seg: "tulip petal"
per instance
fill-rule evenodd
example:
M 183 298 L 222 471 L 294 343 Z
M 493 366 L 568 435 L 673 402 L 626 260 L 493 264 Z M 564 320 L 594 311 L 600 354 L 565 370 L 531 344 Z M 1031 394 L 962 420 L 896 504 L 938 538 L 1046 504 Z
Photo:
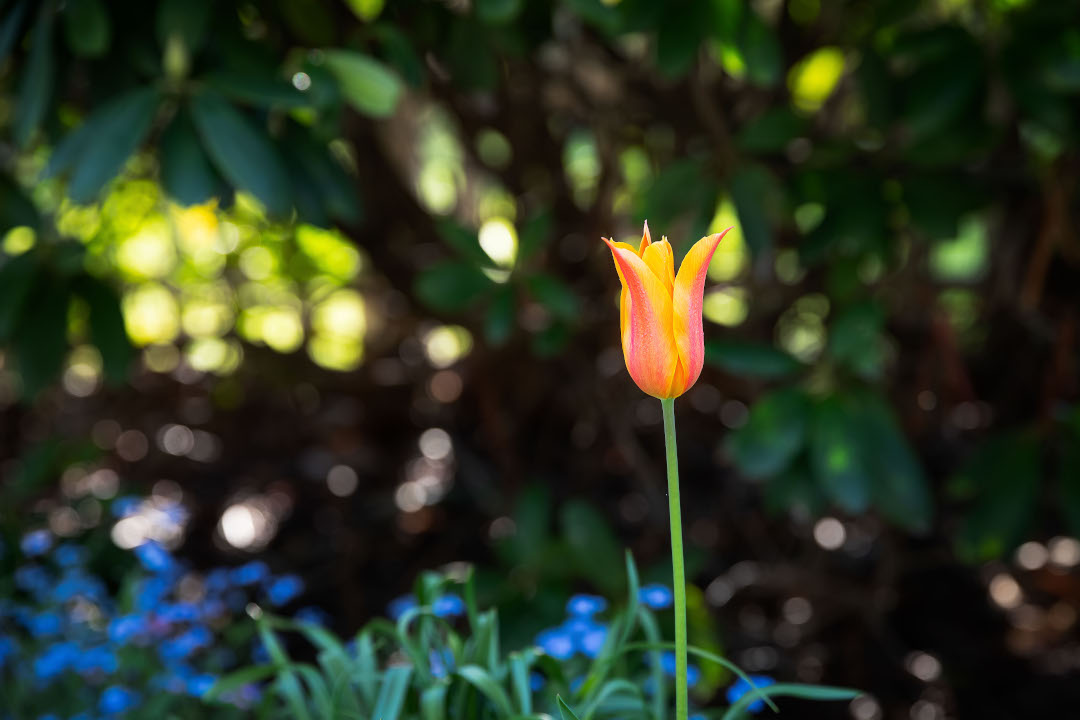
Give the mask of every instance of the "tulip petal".
M 620 299 L 620 338 L 625 332 L 629 304 L 627 287 L 623 272 L 617 260 L 616 259 L 615 264 L 618 276 L 622 287 Z M 616 247 L 624 249 L 630 252 L 637 253 L 633 246 L 628 243 L 611 241 L 606 238 L 601 238 L 611 247 Z
M 642 256 L 645 250 L 651 243 L 651 236 L 648 225 L 647 220 L 644 223 L 642 240 L 636 253 L 639 257 Z
M 665 286 L 670 294 L 673 289 L 675 276 L 674 269 L 674 255 L 671 247 L 666 238 L 659 242 L 650 244 L 641 255 L 642 259 L 645 263 Z
M 704 342 L 702 318 L 703 291 L 709 264 L 720 241 L 728 230 L 724 232 L 704 237 L 694 244 L 683 260 L 674 282 L 673 303 L 673 332 L 681 363 L 687 372 L 679 395 L 695 383 L 701 373 L 704 357 Z
M 645 392 L 656 397 L 668 397 L 680 361 L 672 329 L 672 303 L 670 291 L 635 252 L 607 242 L 620 268 L 625 290 L 622 312 L 625 320 L 622 330 L 622 346 L 627 369 L 637 385 Z

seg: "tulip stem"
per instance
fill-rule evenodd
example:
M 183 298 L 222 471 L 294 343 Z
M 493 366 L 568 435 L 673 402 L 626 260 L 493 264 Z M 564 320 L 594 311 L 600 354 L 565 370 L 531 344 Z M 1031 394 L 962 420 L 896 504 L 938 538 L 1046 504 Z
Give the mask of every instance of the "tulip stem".
M 673 572 L 673 589 L 674 601 L 676 681 L 676 720 L 687 720 L 688 716 L 686 595 L 686 586 L 684 562 L 676 434 L 674 416 L 674 398 L 661 399 L 665 432 L 669 509 Z

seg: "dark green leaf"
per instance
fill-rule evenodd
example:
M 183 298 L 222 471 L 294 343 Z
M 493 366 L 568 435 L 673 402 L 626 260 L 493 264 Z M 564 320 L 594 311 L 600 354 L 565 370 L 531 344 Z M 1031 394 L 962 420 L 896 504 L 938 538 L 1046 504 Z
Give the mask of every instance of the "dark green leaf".
M 449 312 L 456 312 L 464 309 L 473 303 L 492 288 L 492 282 L 471 263 L 455 261 L 446 261 L 427 268 L 419 273 L 415 281 L 414 290 L 419 299 L 432 309 Z
M 1066 441 L 1060 464 L 1059 475 L 1059 488 L 1062 512 L 1072 535 L 1080 537 L 1080 432 L 1072 430 L 1066 434 Z
M 750 165 L 739 168 L 731 178 L 730 191 L 745 241 L 752 254 L 756 256 L 768 250 L 772 244 L 771 222 L 768 213 L 768 202 L 777 192 L 775 180 L 762 165 Z
M 709 29 L 709 3 L 701 2 L 692 2 L 687 5 L 682 5 L 660 16 L 656 42 L 656 65 L 658 70 L 667 77 L 676 78 L 685 74 L 691 67 L 698 54 L 699 47 Z
M 784 471 L 770 478 L 764 490 L 765 505 L 768 512 L 775 514 L 791 510 L 798 510 L 810 516 L 819 515 L 825 508 L 827 501 L 822 491 L 814 481 L 804 463 L 795 463 Z
M 606 518 L 592 506 L 582 501 L 569 501 L 562 509 L 560 516 L 561 529 L 582 575 L 588 577 L 608 596 L 620 594 L 624 591 L 625 579 L 623 571 L 623 551 Z
M 58 278 L 46 279 L 40 274 L 26 306 L 24 318 L 16 328 L 12 342 L 18 369 L 22 382 L 24 398 L 31 399 L 55 380 L 60 373 L 68 350 L 67 333 L 70 292 L 66 282 Z
M 14 45 L 16 40 L 19 36 L 26 13 L 31 4 L 29 0 L 23 0 L 7 12 L 0 26 L 0 66 L 5 62 Z
M 225 188 L 222 179 L 214 169 L 206 155 L 200 142 L 188 110 L 182 107 L 162 136 L 159 143 L 161 178 L 164 188 L 175 201 L 183 205 L 199 204 L 224 193 Z
M 783 70 L 783 59 L 782 48 L 773 30 L 754 11 L 747 11 L 745 15 L 741 44 L 746 65 L 748 80 L 753 84 L 766 87 L 775 85 L 780 78 Z
M 306 43 L 313 46 L 325 46 L 333 44 L 335 35 L 335 19 L 322 0 L 277 0 L 282 15 L 291 30 Z
M 695 222 L 688 232 L 689 239 L 702 236 L 715 212 L 718 190 L 715 180 L 706 173 L 701 161 L 694 159 L 671 162 L 657 175 L 644 194 L 639 211 L 639 219 L 647 219 L 651 227 L 660 232 L 674 224 L 677 219 L 688 214 L 695 216 Z
M 480 24 L 470 19 L 462 19 L 454 22 L 449 31 L 445 55 L 452 79 L 456 86 L 464 90 L 493 90 L 499 82 L 499 61 L 490 44 L 488 30 Z
M 438 221 L 437 228 L 440 237 L 464 259 L 480 267 L 493 267 L 493 262 L 480 245 L 477 232 L 449 219 Z
M 119 294 L 109 285 L 92 276 L 84 275 L 77 278 L 74 283 L 75 293 L 83 298 L 89 307 L 90 338 L 101 354 L 105 378 L 111 382 L 118 384 L 126 380 L 133 354 L 133 350 L 125 329 Z
M 748 122 L 741 130 L 735 140 L 742 150 L 753 153 L 783 152 L 791 141 L 804 134 L 807 128 L 806 120 L 796 114 L 788 107 L 769 108 L 759 116 Z
M 484 22 L 491 24 L 502 24 L 511 21 L 520 13 L 522 6 L 522 0 L 475 0 L 475 10 L 478 18 Z
M 6 343 L 11 340 L 24 315 L 28 313 L 26 303 L 32 288 L 39 283 L 39 270 L 37 256 L 32 251 L 8 260 L 0 267 L 0 343 Z
M 346 101 L 357 111 L 370 116 L 379 118 L 391 116 L 395 110 L 403 89 L 400 79 L 382 63 L 362 53 L 345 50 L 327 50 L 325 54 L 325 64 L 336 78 Z
M 119 174 L 127 160 L 141 143 L 153 122 L 160 98 L 156 88 L 147 87 L 130 92 L 98 110 L 86 123 L 93 123 L 94 133 L 92 137 L 86 137 L 73 165 L 67 191 L 69 198 L 76 203 L 85 203 L 94 199 L 107 182 Z
M 55 66 L 52 37 L 54 12 L 52 1 L 46 1 L 41 4 L 36 23 L 33 30 L 30 49 L 23 72 L 18 95 L 13 111 L 12 122 L 13 137 L 19 146 L 25 148 L 35 132 L 44 120 L 53 89 Z
M 246 72 L 214 71 L 203 76 L 202 80 L 207 87 L 231 99 L 261 107 L 271 108 L 275 107 L 290 108 L 303 107 L 311 104 L 310 98 L 304 93 L 298 90 L 283 78 Z
M 976 496 L 974 504 L 966 513 L 956 539 L 956 553 L 967 562 L 984 562 L 999 557 L 1023 540 L 1033 518 L 1041 481 L 1040 444 L 1035 436 L 1017 433 L 990 440 L 983 444 L 965 466 L 956 482 L 974 489 Z
M 65 32 L 68 45 L 74 54 L 89 57 L 97 57 L 107 52 L 111 39 L 111 27 L 108 14 L 102 0 L 68 0 L 64 10 Z
M 770 393 L 762 397 L 751 407 L 746 424 L 734 431 L 728 436 L 727 447 L 740 471 L 750 477 L 763 477 L 776 474 L 786 467 L 802 447 L 806 436 L 809 411 L 809 400 L 802 391 L 795 388 L 784 388 Z
M 521 227 L 518 250 L 518 264 L 524 263 L 533 257 L 549 242 L 552 229 L 552 218 L 550 212 L 544 211 L 536 214 L 527 220 Z
M 382 45 L 382 54 L 390 65 L 399 72 L 409 86 L 413 87 L 419 87 L 423 84 L 426 74 L 424 63 L 409 37 L 394 25 L 379 22 L 373 29 L 373 33 Z
M 902 432 L 892 411 L 885 399 L 877 395 L 868 394 L 861 399 L 856 421 L 864 460 L 871 477 L 871 500 L 881 514 L 897 525 L 915 533 L 929 532 L 933 516 L 933 501 L 929 484 L 922 467 Z
M 156 33 L 158 41 L 163 48 L 167 45 L 170 37 L 174 37 L 181 42 L 188 52 L 195 53 L 201 48 L 204 42 L 212 5 L 211 0 L 162 0 L 158 6 L 156 21 Z
M 36 230 L 40 229 L 41 217 L 30 198 L 15 183 L 4 176 L 0 175 L 0 228 L 7 229 L 22 226 L 30 227 Z
M 847 398 L 833 395 L 820 401 L 814 411 L 810 434 L 810 457 L 812 470 L 817 481 L 831 500 L 844 510 L 854 513 L 864 512 L 870 504 L 871 481 L 859 444 L 859 425 L 854 416 L 852 404 Z
M 545 273 L 538 273 L 527 277 L 527 287 L 533 298 L 547 309 L 551 314 L 568 322 L 572 322 L 578 319 L 581 310 L 579 299 L 572 289 L 558 277 Z
M 736 340 L 720 340 L 714 339 L 705 342 L 705 359 L 707 363 L 721 368 L 734 375 L 766 378 L 770 379 L 788 376 L 805 368 L 797 359 L 770 345 Z
M 203 93 L 194 98 L 191 107 L 193 119 L 204 147 L 222 175 L 238 188 L 253 193 L 272 214 L 285 215 L 291 207 L 290 186 L 288 175 L 273 145 L 267 136 L 221 97 L 215 94 Z
M 871 380 L 878 379 L 883 370 L 885 348 L 882 335 L 885 318 L 881 306 L 871 302 L 862 302 L 850 306 L 841 311 L 832 322 L 829 335 L 829 351 L 836 360 L 864 378 Z
M 514 291 L 511 285 L 503 285 L 496 292 L 489 306 L 485 318 L 484 331 L 487 342 L 496 347 L 503 345 L 509 338 L 514 328 L 517 310 Z

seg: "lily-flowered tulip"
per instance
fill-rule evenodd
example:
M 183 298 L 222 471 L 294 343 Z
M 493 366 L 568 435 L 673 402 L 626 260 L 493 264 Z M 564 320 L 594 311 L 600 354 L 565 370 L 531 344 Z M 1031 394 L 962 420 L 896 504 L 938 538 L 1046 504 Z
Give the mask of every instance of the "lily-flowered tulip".
M 727 231 L 702 238 L 688 251 L 676 275 L 672 248 L 665 237 L 659 242 L 652 242 L 646 221 L 641 243 L 638 249 L 627 243 L 604 240 L 611 250 L 622 286 L 620 305 L 622 348 L 627 369 L 635 382 L 645 393 L 661 399 L 675 398 L 683 394 L 697 381 L 702 369 L 704 357 L 704 340 L 702 322 L 702 302 L 707 269 L 720 240 Z

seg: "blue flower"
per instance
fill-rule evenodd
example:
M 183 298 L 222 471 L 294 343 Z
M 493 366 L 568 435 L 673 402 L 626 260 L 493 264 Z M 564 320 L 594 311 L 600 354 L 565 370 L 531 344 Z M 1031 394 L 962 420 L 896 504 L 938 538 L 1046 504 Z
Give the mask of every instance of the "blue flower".
M 101 672 L 107 674 L 114 674 L 118 668 L 118 662 L 116 656 L 105 646 L 98 646 L 83 651 L 75 661 L 74 668 L 79 673 Z
M 174 561 L 170 553 L 159 543 L 155 541 L 147 541 L 135 548 L 134 553 L 144 568 L 151 572 L 160 574 L 170 572 L 174 567 Z
M 607 627 L 600 625 L 586 632 L 581 638 L 578 645 L 578 649 L 587 657 L 593 659 L 597 657 L 604 646 L 607 636 Z
M 119 685 L 115 685 L 109 687 L 104 690 L 100 698 L 99 705 L 99 710 L 106 714 L 117 714 L 122 713 L 136 706 L 140 701 L 140 697 L 137 693 Z
M 673 595 L 671 589 L 661 584 L 655 583 L 641 587 L 639 591 L 639 599 L 641 603 L 652 609 L 657 610 L 665 609 L 671 607 L 673 600 Z
M 87 554 L 86 549 L 72 543 L 66 543 L 57 547 L 53 553 L 53 557 L 57 564 L 64 568 L 71 568 L 80 565 L 85 562 Z
M 667 675 L 673 677 L 676 675 L 676 661 L 674 652 L 668 651 L 661 654 L 660 662 L 663 672 Z M 692 686 L 696 685 L 700 678 L 700 671 L 697 666 L 688 663 L 687 670 L 687 680 L 688 686 Z
M 49 530 L 45 529 L 39 529 L 27 533 L 23 536 L 20 542 L 20 548 L 25 555 L 32 557 L 42 555 L 49 551 L 53 544 L 53 536 Z
M 387 607 L 387 613 L 391 619 L 396 621 L 409 610 L 417 607 L 417 601 L 416 597 L 410 594 L 406 594 L 398 597 L 391 601 Z
M 201 697 L 207 693 L 213 685 L 217 682 L 217 678 L 213 675 L 207 674 L 201 674 L 193 676 L 187 680 L 186 689 L 189 694 L 196 697 Z
M 534 671 L 530 672 L 528 677 L 530 690 L 534 692 L 539 692 L 544 686 L 546 681 L 544 677 L 541 673 Z
M 87 574 L 82 569 L 74 569 L 67 572 L 60 581 L 51 590 L 50 595 L 53 601 L 59 603 L 64 603 L 77 597 L 83 597 L 99 601 L 106 597 L 107 592 L 104 584 L 100 579 Z
M 304 589 L 304 585 L 303 581 L 299 576 L 293 575 L 285 575 L 275 579 L 269 583 L 266 589 L 269 601 L 273 606 L 281 606 L 287 604 L 302 593 Z
M 763 688 L 775 684 L 776 681 L 771 677 L 759 675 L 750 675 L 749 680 L 753 683 L 753 687 L 745 679 L 740 678 L 727 689 L 726 697 L 730 705 L 734 704 L 747 694 L 753 692 L 753 688 Z M 751 713 L 756 713 L 761 711 L 764 707 L 764 703 L 760 698 L 749 704 L 747 708 Z
M 158 647 L 158 655 L 167 663 L 176 663 L 187 658 L 198 650 L 210 646 L 213 641 L 213 636 L 209 629 L 203 626 L 195 626 L 178 636 L 162 643 Z
M 15 654 L 17 648 L 13 639 L 6 636 L 0 636 L 0 669 L 4 666 L 7 657 Z
M 230 586 L 230 572 L 225 568 L 215 568 L 208 573 L 205 579 L 205 587 L 208 592 L 217 593 L 225 592 Z
M 328 626 L 330 619 L 328 614 L 320 608 L 312 606 L 308 606 L 298 610 L 294 615 L 295 620 L 321 626 Z
M 142 499 L 136 496 L 123 496 L 114 500 L 110 507 L 111 512 L 113 516 L 118 518 L 125 517 L 134 513 L 142 503 Z
M 592 595 L 582 594 L 578 594 L 571 597 L 568 602 L 566 608 L 568 613 L 573 616 L 578 616 L 587 617 L 604 611 L 607 606 L 607 601 L 603 597 Z
M 163 576 L 155 576 L 140 581 L 137 588 L 135 603 L 136 609 L 142 611 L 150 611 L 160 606 L 166 596 L 172 588 L 172 583 L 170 579 Z
M 74 663 L 80 652 L 79 646 L 72 642 L 62 642 L 51 645 L 38 657 L 34 661 L 34 672 L 36 677 L 43 680 L 49 680 L 63 673 Z
M 147 629 L 147 623 L 144 616 L 136 614 L 121 616 L 112 619 L 108 625 L 107 632 L 109 639 L 114 643 L 120 645 L 124 645 L 134 638 L 145 633 Z
M 572 635 L 560 627 L 542 631 L 535 639 L 536 644 L 549 655 L 558 660 L 565 661 L 574 655 L 576 649 Z
M 452 593 L 448 593 L 437 598 L 432 605 L 432 610 L 435 615 L 439 617 L 453 617 L 462 615 L 465 611 L 465 604 L 461 597 Z
M 232 582 L 241 585 L 249 585 L 257 583 L 266 579 L 269 577 L 269 567 L 263 561 L 253 561 L 232 570 L 231 575 Z
M 60 716 L 51 713 L 49 714 L 39 716 L 37 720 L 60 720 Z
M 197 621 L 200 617 L 200 610 L 197 605 L 190 603 L 175 603 L 161 607 L 157 614 L 160 619 L 169 623 L 192 622 Z
M 431 675 L 436 678 L 442 678 L 454 670 L 454 658 L 449 649 L 445 648 L 441 650 L 431 650 L 429 656 Z
M 14 576 L 16 587 L 23 591 L 37 596 L 44 595 L 50 588 L 52 584 L 52 575 L 45 569 L 39 565 L 21 565 L 15 572 Z
M 45 637 L 57 635 L 61 632 L 63 624 L 63 619 L 59 613 L 50 611 L 46 611 L 33 616 L 27 624 L 27 628 L 34 637 Z

